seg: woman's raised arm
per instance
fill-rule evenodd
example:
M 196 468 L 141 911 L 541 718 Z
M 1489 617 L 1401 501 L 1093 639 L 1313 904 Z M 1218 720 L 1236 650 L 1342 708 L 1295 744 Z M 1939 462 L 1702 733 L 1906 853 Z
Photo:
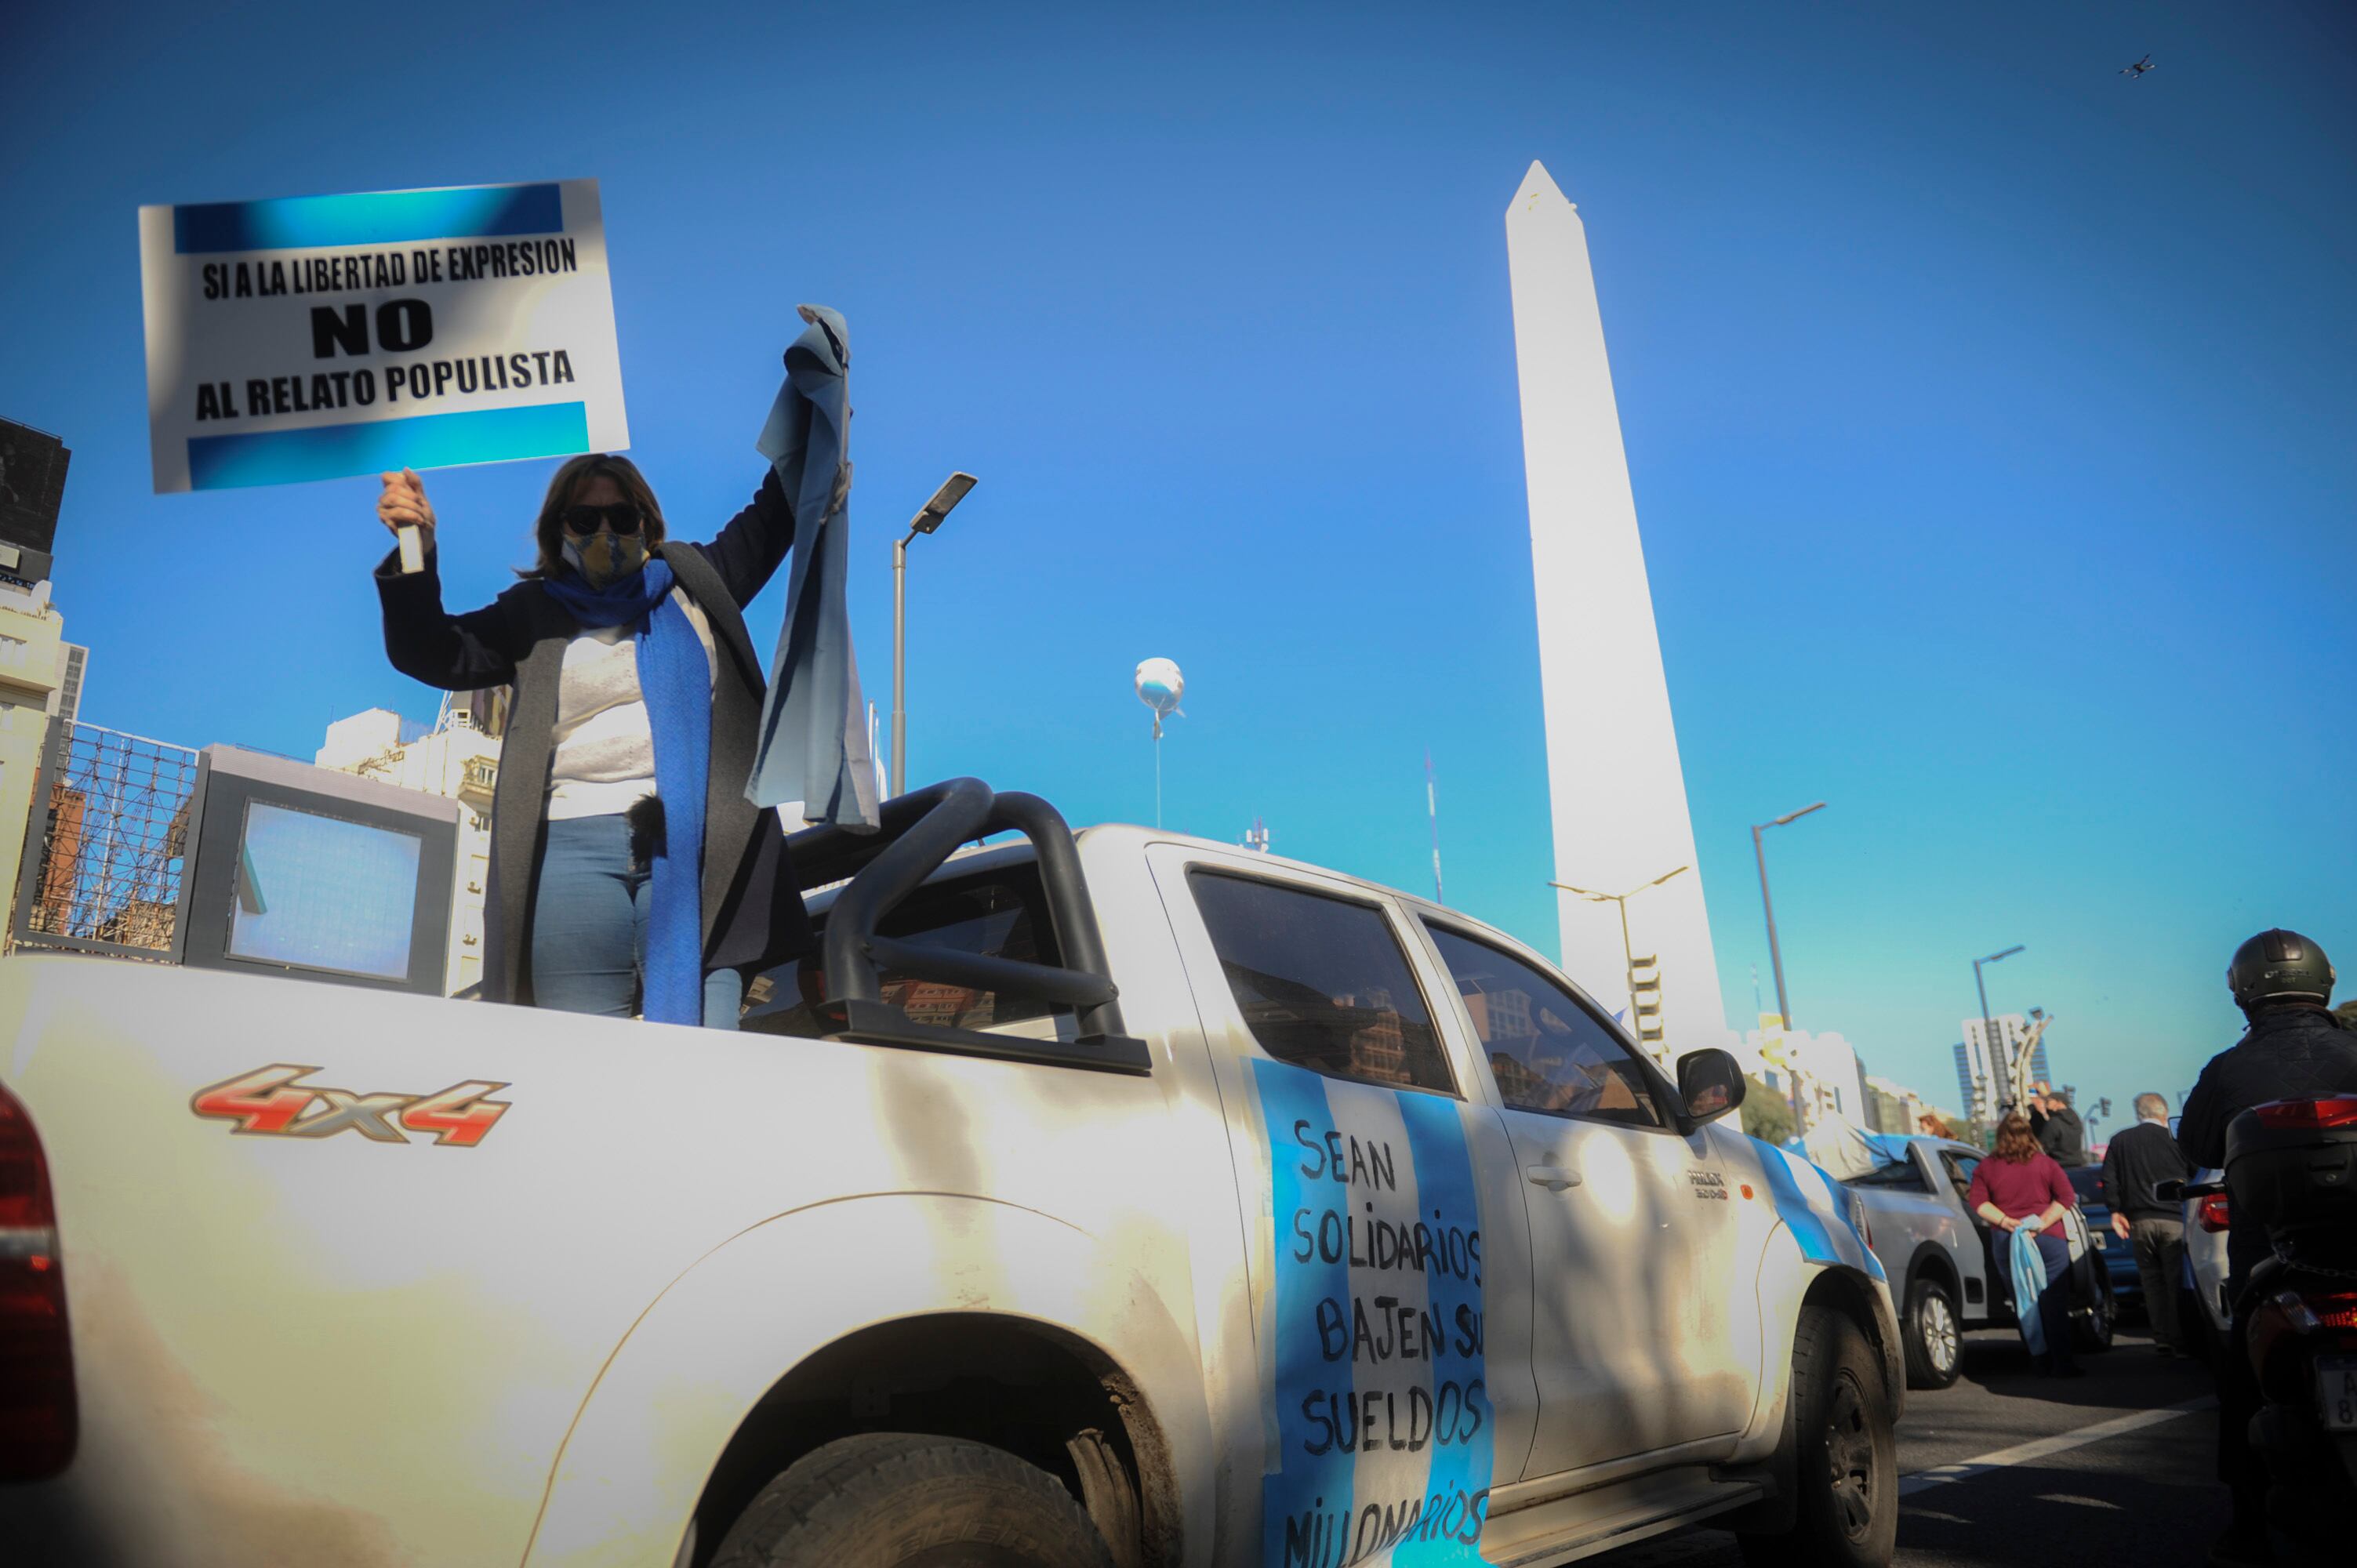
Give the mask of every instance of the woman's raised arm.
M 740 610 L 756 597 L 779 567 L 794 541 L 796 523 L 792 507 L 773 468 L 767 472 L 750 504 L 737 514 L 710 543 L 699 546 L 717 571 Z
M 435 542 L 435 514 L 415 473 L 385 474 L 377 510 L 380 520 L 397 535 L 403 526 L 418 527 L 425 549 L 422 571 L 404 572 L 397 546 L 374 572 L 382 607 L 384 638 L 389 660 L 400 672 L 439 689 L 459 691 L 511 683 L 515 675 L 515 654 L 511 646 L 509 617 L 496 605 L 453 617 L 443 607 Z

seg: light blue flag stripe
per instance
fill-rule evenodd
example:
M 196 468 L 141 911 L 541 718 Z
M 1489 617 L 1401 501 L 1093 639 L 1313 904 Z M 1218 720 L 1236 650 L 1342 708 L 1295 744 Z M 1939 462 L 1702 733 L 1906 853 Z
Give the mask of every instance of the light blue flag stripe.
M 401 419 L 188 438 L 188 450 L 192 489 L 210 489 L 281 484 L 368 474 L 406 467 L 420 468 L 575 454 L 588 450 L 586 403 L 567 403 L 423 415 Z
M 1464 1276 L 1437 1266 L 1426 1273 L 1428 1301 L 1442 1324 L 1443 1338 L 1431 1363 L 1435 1408 L 1432 1460 L 1425 1487 L 1426 1509 L 1415 1530 L 1403 1538 L 1392 1559 L 1395 1568 L 1437 1568 L 1481 1563 L 1477 1547 L 1493 1470 L 1494 1412 L 1487 1394 L 1484 1348 L 1474 1336 L 1484 1320 L 1482 1276 L 1469 1247 Z M 1400 1093 L 1397 1097 L 1408 1137 L 1422 1213 L 1440 1232 L 1459 1226 L 1479 1230 L 1480 1209 L 1458 1101 L 1423 1094 Z
M 1336 1444 L 1331 1425 L 1312 1423 L 1303 1409 L 1310 1400 L 1353 1390 L 1354 1369 L 1347 1345 L 1338 1361 L 1327 1359 L 1316 1327 L 1318 1303 L 1330 1298 L 1347 1308 L 1351 1297 L 1347 1247 L 1328 1262 L 1316 1242 L 1321 1216 L 1339 1207 L 1330 1180 L 1313 1194 L 1304 1172 L 1304 1137 L 1319 1141 L 1335 1124 L 1322 1078 L 1305 1069 L 1261 1058 L 1252 1059 L 1270 1150 L 1275 1242 L 1274 1280 L 1274 1390 L 1277 1451 L 1264 1479 L 1262 1563 L 1267 1568 L 1330 1568 L 1341 1560 L 1352 1514 L 1355 1455 Z M 1308 1240 L 1296 1229 L 1301 1216 Z
M 1836 1262 L 1840 1261 L 1824 1220 L 1809 1203 L 1782 1152 L 1764 1141 L 1753 1138 L 1760 1152 L 1760 1160 L 1776 1212 L 1789 1228 L 1805 1260 L 1819 1262 Z
M 554 183 L 288 198 L 243 202 L 182 205 L 174 209 L 175 252 L 181 254 L 286 249 L 379 245 L 423 240 L 562 233 L 564 225 L 560 186 Z

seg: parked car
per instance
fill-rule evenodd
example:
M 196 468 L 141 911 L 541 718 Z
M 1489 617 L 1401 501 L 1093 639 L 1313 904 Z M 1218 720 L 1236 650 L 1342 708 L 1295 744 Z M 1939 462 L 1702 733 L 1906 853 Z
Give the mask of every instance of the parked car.
M 2183 1227 L 2186 1244 L 2186 1285 L 2201 1307 L 2201 1326 L 2208 1336 L 2201 1348 L 2206 1354 L 2223 1342 L 2232 1315 L 2228 1288 L 2228 1255 L 2229 1203 L 2222 1188 L 2224 1174 L 2221 1168 L 2199 1167 L 2185 1184 L 2189 1187 L 2216 1187 L 2221 1191 L 2184 1200 Z M 2167 1124 L 2172 1136 L 2177 1134 L 2181 1118 L 2171 1114 Z
M 1543 955 L 1457 911 L 1314 865 L 1131 826 L 1072 832 L 1045 802 L 963 779 L 888 801 L 881 833 L 813 830 L 792 842 L 825 941 L 823 958 L 771 974 L 738 1034 L 67 954 L 0 958 L 1 1556 L 17 1565 L 358 1563 L 649 1568 L 989 1561 L 1014 1568 L 1202 1568 L 1373 1561 L 1563 1563 L 1702 1519 L 1748 1534 L 1752 1561 L 1885 1565 L 1898 1520 L 1899 1324 L 1854 1199 L 1817 1168 L 1739 1132 L 1740 1069 L 1722 1050 L 1687 1054 L 1673 1078 Z
M 2100 1164 L 2066 1169 L 2086 1226 L 2089 1241 L 2100 1254 L 2107 1271 L 2115 1298 L 2121 1306 L 2144 1310 L 2142 1280 L 2131 1245 L 2114 1232 L 2111 1211 L 2102 1188 Z
M 1870 1167 L 1845 1177 L 1845 1185 L 1865 1202 L 1869 1243 L 1882 1262 L 1899 1306 L 1909 1387 L 1936 1389 L 1953 1385 L 1962 1370 L 1963 1331 L 1977 1327 L 2012 1327 L 2017 1321 L 2007 1283 L 1990 1280 L 1986 1223 L 1967 1209 L 1964 1197 L 1985 1151 L 1961 1142 L 1931 1136 L 1867 1135 L 1863 1143 L 1876 1156 Z M 2076 1208 L 2065 1212 L 2064 1230 L 2072 1252 L 2072 1320 L 2075 1345 L 2087 1351 L 2107 1350 L 2112 1342 L 2117 1309 L 2103 1252 L 2095 1247 L 2083 1214 Z

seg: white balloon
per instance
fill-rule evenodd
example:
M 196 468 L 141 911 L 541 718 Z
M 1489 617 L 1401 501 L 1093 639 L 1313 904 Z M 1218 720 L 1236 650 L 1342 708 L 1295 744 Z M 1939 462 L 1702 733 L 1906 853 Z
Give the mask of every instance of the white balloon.
M 1162 719 L 1174 714 L 1184 716 L 1178 705 L 1184 693 L 1184 677 L 1175 661 L 1166 658 L 1151 658 L 1138 663 L 1134 679 L 1135 689 L 1140 700 L 1154 711 L 1154 736 L 1160 738 Z

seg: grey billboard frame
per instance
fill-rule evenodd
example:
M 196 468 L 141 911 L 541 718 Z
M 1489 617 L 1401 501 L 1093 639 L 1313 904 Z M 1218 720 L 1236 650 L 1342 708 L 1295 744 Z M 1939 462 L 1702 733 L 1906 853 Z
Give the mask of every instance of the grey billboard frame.
M 157 963 L 180 963 L 188 899 L 188 843 L 183 841 L 183 869 L 176 905 L 171 944 L 162 950 L 29 929 L 36 890 L 48 859 L 50 806 L 62 759 L 70 751 L 69 721 L 59 715 L 51 721 L 58 730 L 45 735 L 32 796 L 9 929 L 11 946 L 86 953 Z M 192 832 L 204 793 L 205 755 L 198 752 L 198 778 L 185 810 Z

